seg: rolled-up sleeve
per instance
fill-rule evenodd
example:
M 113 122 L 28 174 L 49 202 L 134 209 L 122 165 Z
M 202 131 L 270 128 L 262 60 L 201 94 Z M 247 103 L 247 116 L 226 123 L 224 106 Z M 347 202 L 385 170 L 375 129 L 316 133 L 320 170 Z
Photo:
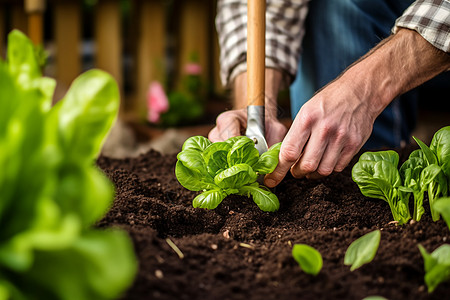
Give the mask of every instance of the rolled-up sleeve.
M 308 4 L 309 0 L 275 0 L 266 2 L 266 39 L 265 48 L 266 56 L 265 63 L 267 68 L 274 68 L 280 70 L 286 75 L 291 78 L 295 76 L 299 57 L 301 44 L 304 34 L 304 22 L 308 9 Z M 231 0 L 219 0 L 217 5 L 216 28 L 218 34 L 220 49 L 220 75 L 223 86 L 228 86 L 239 73 L 246 71 L 247 35 L 247 1 Z
M 406 9 L 402 16 L 398 18 L 392 31 L 395 33 L 401 28 L 406 28 L 417 31 L 420 35 L 435 47 L 445 52 L 450 53 L 450 0 L 418 0 Z

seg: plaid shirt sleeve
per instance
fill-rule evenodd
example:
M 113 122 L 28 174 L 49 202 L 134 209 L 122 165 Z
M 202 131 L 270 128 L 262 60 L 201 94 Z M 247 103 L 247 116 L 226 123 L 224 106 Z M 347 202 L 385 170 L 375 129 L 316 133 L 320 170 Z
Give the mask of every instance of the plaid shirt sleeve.
M 450 52 L 450 0 L 417 0 L 409 7 L 405 11 L 401 17 L 397 19 L 393 31 L 395 33 L 401 28 L 407 28 L 417 31 L 421 36 L 438 49 L 448 53 Z
M 307 2 L 310 0 L 294 0 L 288 1 L 272 0 L 268 0 L 266 6 L 266 57 L 265 61 L 266 67 L 282 70 L 284 74 L 288 76 L 290 80 L 295 77 L 300 51 L 301 42 L 304 34 L 304 21 L 306 17 L 308 9 Z M 220 74 L 223 86 L 229 86 L 233 79 L 240 73 L 246 71 L 247 33 L 247 1 L 237 0 L 219 0 L 217 5 L 216 26 L 218 34 L 220 49 Z

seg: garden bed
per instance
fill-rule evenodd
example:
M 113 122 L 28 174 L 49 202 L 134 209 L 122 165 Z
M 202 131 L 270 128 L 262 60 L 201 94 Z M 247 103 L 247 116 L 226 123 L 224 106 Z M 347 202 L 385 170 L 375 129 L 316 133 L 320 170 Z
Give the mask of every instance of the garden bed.
M 288 175 L 275 191 L 281 203 L 279 211 L 275 213 L 262 212 L 251 199 L 241 196 L 229 196 L 214 210 L 194 209 L 191 202 L 197 193 L 186 190 L 178 182 L 174 173 L 176 155 L 163 155 L 155 151 L 151 151 L 136 158 L 114 159 L 102 156 L 97 163 L 116 186 L 116 198 L 112 208 L 98 226 L 103 227 L 118 226 L 129 232 L 133 240 L 139 261 L 139 272 L 133 285 L 122 299 L 360 299 L 372 295 L 379 295 L 391 299 L 444 299 L 450 295 L 450 286 L 448 282 L 441 284 L 432 294 L 428 294 L 424 281 L 423 259 L 417 247 L 420 242 L 429 252 L 450 240 L 450 232 L 443 221 L 432 222 L 427 200 L 424 205 L 426 211 L 420 222 L 401 226 L 390 223 L 392 217 L 388 204 L 381 200 L 365 198 L 351 178 L 351 166 L 343 172 L 317 181 L 297 180 Z M 343 263 L 346 249 L 356 238 L 376 229 L 381 229 L 381 242 L 374 261 L 352 272 Z M 323 270 L 315 277 L 304 273 L 290 254 L 294 243 L 305 243 L 317 249 L 323 255 Z M 406 159 L 411 149 L 402 149 L 400 156 L 401 162 Z M 177 255 L 176 246 L 181 251 Z

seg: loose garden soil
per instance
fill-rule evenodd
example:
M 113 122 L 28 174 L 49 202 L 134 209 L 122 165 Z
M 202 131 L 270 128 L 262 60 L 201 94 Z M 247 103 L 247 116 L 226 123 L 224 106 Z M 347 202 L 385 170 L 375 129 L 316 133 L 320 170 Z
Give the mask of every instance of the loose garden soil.
M 118 159 L 100 157 L 97 164 L 116 185 L 116 197 L 113 206 L 98 226 L 103 227 L 119 227 L 128 231 L 134 243 L 136 254 L 139 260 L 139 271 L 135 281 L 122 299 L 278 299 L 359 299 L 372 295 L 379 295 L 391 299 L 450 299 L 450 283 L 441 284 L 432 294 L 428 294 L 424 281 L 423 260 L 417 247 L 420 242 L 429 252 L 450 240 L 450 232 L 443 221 L 432 222 L 427 201 L 425 205 L 426 211 L 420 222 L 399 227 L 391 223 L 392 217 L 387 203 L 381 200 L 365 198 L 351 178 L 351 164 L 345 171 L 317 181 L 293 179 L 289 174 L 275 190 L 281 204 L 278 213 L 261 212 L 249 197 L 229 196 L 214 210 L 194 209 L 191 203 L 197 193 L 186 190 L 178 182 L 174 173 L 176 155 L 163 155 L 153 150 L 136 158 Z M 381 229 L 381 243 L 373 261 L 352 272 L 343 264 L 346 248 L 357 238 L 376 229 Z M 294 243 L 305 243 L 317 249 L 323 256 L 323 270 L 316 276 L 306 275 L 290 255 Z M 406 159 L 411 149 L 400 149 L 401 162 Z M 174 250 L 173 242 L 185 257 L 181 257 Z

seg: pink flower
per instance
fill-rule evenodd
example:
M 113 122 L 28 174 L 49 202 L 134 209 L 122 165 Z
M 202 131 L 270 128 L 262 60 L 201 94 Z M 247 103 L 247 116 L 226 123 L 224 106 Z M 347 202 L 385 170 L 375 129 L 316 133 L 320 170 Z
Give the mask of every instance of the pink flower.
M 185 66 L 185 70 L 186 74 L 191 75 L 200 75 L 202 70 L 201 66 L 197 63 L 187 63 Z
M 169 107 L 169 102 L 167 97 L 162 86 L 159 82 L 155 81 L 150 84 L 150 86 L 147 95 L 147 105 L 148 111 L 147 118 L 149 122 L 154 123 L 158 123 L 160 119 L 160 114 L 168 111 Z

